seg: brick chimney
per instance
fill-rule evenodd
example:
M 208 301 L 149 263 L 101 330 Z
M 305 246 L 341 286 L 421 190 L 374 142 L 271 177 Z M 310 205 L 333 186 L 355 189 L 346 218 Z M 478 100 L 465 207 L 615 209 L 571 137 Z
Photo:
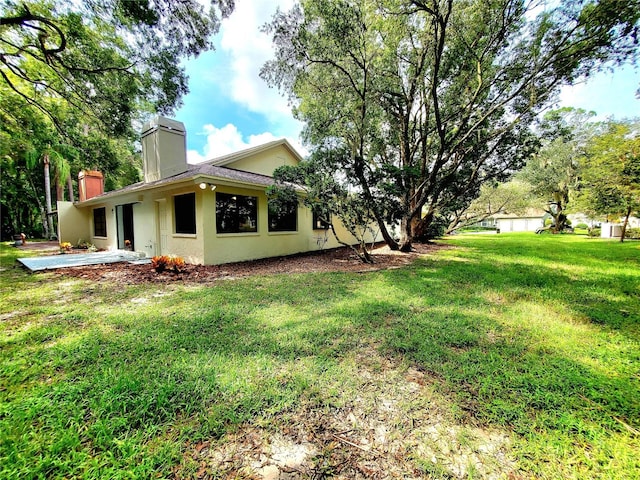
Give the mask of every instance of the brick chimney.
M 183 123 L 165 117 L 159 116 L 144 125 L 141 136 L 144 174 L 144 181 L 148 183 L 179 174 L 187 171 L 186 148 L 186 130 Z
M 78 178 L 79 194 L 79 201 L 81 202 L 97 196 L 104 193 L 104 181 L 103 174 L 98 171 L 88 171 L 84 170 L 79 172 Z

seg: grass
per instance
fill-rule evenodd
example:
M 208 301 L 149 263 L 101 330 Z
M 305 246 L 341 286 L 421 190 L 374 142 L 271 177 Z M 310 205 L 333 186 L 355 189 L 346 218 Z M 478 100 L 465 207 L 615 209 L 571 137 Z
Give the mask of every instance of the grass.
M 401 269 L 363 274 L 330 273 L 270 276 L 222 282 L 216 286 L 129 286 L 106 282 L 98 284 L 46 274 L 31 275 L 14 266 L 16 249 L 2 246 L 0 317 L 0 478 L 141 478 L 196 477 L 197 466 L 184 453 L 198 441 L 222 442 L 245 424 L 266 424 L 302 404 L 335 409 L 359 392 L 358 366 L 354 355 L 374 346 L 383 357 L 426 374 L 430 402 L 437 402 L 445 421 L 457 428 L 458 443 L 472 443 L 470 432 L 499 430 L 509 437 L 514 474 L 526 478 L 639 478 L 640 466 L 640 244 L 609 242 L 568 235 L 503 234 L 496 236 L 458 236 L 445 242 L 454 246 Z M 429 478 L 457 478 L 445 464 L 418 450 L 410 457 L 417 471 Z M 466 478 L 481 477 L 469 467 Z

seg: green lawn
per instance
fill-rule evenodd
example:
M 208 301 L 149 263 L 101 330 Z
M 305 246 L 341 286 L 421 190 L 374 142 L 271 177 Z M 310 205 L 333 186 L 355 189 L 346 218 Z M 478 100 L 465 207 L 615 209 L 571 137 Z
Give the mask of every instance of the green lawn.
M 213 450 L 229 442 L 240 432 L 256 427 L 273 434 L 284 429 L 296 413 L 335 415 L 343 412 L 380 414 L 383 393 L 412 372 L 421 374 L 420 389 L 400 389 L 385 429 L 387 442 L 406 442 L 405 461 L 424 478 L 476 478 L 492 474 L 522 478 L 640 478 L 640 242 L 610 242 L 571 235 L 461 235 L 444 241 L 455 248 L 443 249 L 405 268 L 362 274 L 339 273 L 282 275 L 220 282 L 218 286 L 128 285 L 90 282 L 44 274 L 31 275 L 14 266 L 16 249 L 4 246 L 0 252 L 0 478 L 198 478 L 205 469 L 213 479 L 227 474 L 232 468 L 192 454 L 194 446 L 206 443 Z M 494 467 L 475 464 L 455 471 L 448 462 L 455 452 L 434 437 L 434 430 L 456 436 L 455 445 L 484 462 L 477 438 L 483 435 L 500 435 L 505 461 Z M 313 459 L 327 478 L 340 470 L 327 442 Z M 434 411 L 439 423 L 429 431 L 427 424 Z M 398 373 L 393 382 L 385 382 L 384 372 Z M 332 432 L 338 440 L 349 433 Z M 343 442 L 341 446 L 365 454 Z

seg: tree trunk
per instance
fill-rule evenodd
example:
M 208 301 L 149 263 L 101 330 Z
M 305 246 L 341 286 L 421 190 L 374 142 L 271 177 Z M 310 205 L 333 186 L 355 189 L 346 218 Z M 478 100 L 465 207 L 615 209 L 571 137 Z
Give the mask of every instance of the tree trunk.
M 398 242 L 391 236 L 383 219 L 379 218 L 379 217 L 375 211 L 374 216 L 377 224 L 382 235 L 383 239 L 387 245 L 392 250 L 399 250 Z
M 623 223 L 620 240 L 620 242 L 623 242 L 625 237 L 629 219 L 629 217 L 631 213 L 631 207 L 628 207 L 627 210 L 624 222 Z
M 553 233 L 558 233 L 564 230 L 565 225 L 566 221 L 566 217 L 563 212 L 562 202 L 557 202 L 555 212 L 551 208 L 551 214 L 553 218 L 553 224 L 556 226 L 552 230 Z
M 56 199 L 58 201 L 64 201 L 64 186 L 60 181 L 60 180 L 57 175 L 55 178 Z
M 41 205 L 39 209 L 44 232 L 44 238 L 49 238 L 50 232 L 49 226 L 48 223 L 48 216 L 45 209 L 44 209 Z
M 71 175 L 68 175 L 66 180 L 68 193 L 69 199 L 70 202 L 74 202 L 73 184 Z
M 353 245 L 343 241 L 339 238 L 335 230 L 333 223 L 329 223 L 330 229 L 335 239 L 338 243 L 342 245 L 350 248 L 358 257 L 363 263 L 374 263 L 372 258 L 369 253 L 366 247 L 366 243 L 362 242 L 361 241 L 362 251 L 361 251 Z
M 400 235 L 399 250 L 403 252 L 410 252 L 412 247 L 412 242 L 414 237 L 413 232 L 413 223 L 410 218 L 402 217 L 400 224 Z
M 560 230 L 559 222 L 560 216 L 560 212 L 555 212 L 557 213 L 552 213 L 553 221 L 553 226 L 551 229 L 552 233 L 558 233 Z
M 54 231 L 52 213 L 51 187 L 50 182 L 50 162 L 48 154 L 45 153 L 43 158 L 44 166 L 45 199 L 46 201 L 46 218 L 47 230 L 46 234 L 48 239 L 52 239 L 53 237 Z
M 415 219 L 412 231 L 414 238 L 422 239 L 425 237 L 425 233 L 435 218 L 433 213 L 428 213 L 420 219 Z

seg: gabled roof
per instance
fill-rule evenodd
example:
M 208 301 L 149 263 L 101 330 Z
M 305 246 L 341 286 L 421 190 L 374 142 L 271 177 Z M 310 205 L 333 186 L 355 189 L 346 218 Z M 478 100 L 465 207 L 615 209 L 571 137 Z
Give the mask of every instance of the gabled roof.
M 224 166 L 242 159 L 270 149 L 277 146 L 284 146 L 300 163 L 303 159 L 291 144 L 284 138 L 260 145 L 222 156 L 213 159 L 205 162 L 204 163 L 217 166 Z
M 212 183 L 221 182 L 228 182 L 242 184 L 243 186 L 262 187 L 266 188 L 274 183 L 273 177 L 269 176 L 230 168 L 221 166 L 250 156 L 277 146 L 282 145 L 289 149 L 296 158 L 302 160 L 300 156 L 285 139 L 282 139 L 213 159 L 207 162 L 196 164 L 188 164 L 185 172 L 152 182 L 139 182 L 120 189 L 111 191 L 78 203 L 79 206 L 87 206 L 99 203 L 119 196 L 153 189 L 159 187 L 188 182 L 198 183 L 203 181 Z

